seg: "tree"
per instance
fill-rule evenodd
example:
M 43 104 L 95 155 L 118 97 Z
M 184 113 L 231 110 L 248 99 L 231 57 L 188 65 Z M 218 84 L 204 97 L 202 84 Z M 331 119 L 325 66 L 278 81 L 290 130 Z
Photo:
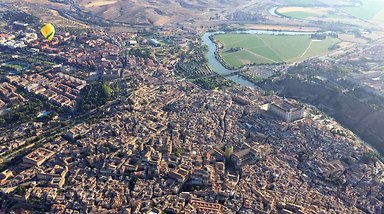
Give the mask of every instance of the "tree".
M 25 195 L 24 194 L 26 190 L 26 187 L 24 186 L 19 186 L 14 190 L 15 194 L 23 196 L 21 195 Z
M 175 153 L 175 154 L 178 158 L 183 152 L 183 149 L 181 148 L 176 148 Z
M 364 163 L 368 164 L 372 163 L 376 163 L 379 159 L 379 158 L 378 154 L 373 151 L 368 151 L 364 153 L 363 154 L 361 160 Z
M 83 98 L 81 102 L 80 107 L 82 111 L 89 111 L 89 110 L 97 108 L 103 105 L 107 102 L 113 99 L 113 91 L 111 87 L 106 82 L 96 81 L 84 88 L 81 93 Z
M 104 82 L 102 85 L 102 92 L 104 97 L 108 99 L 111 98 L 112 93 L 112 89 Z
M 15 104 L 10 108 L 11 110 L 4 115 L 0 116 L 0 125 L 3 125 L 8 124 L 6 125 L 22 122 L 26 122 L 36 117 L 38 112 L 43 110 L 44 106 L 44 104 L 39 100 L 35 98 L 31 98 L 29 102 L 26 104 L 19 103 Z

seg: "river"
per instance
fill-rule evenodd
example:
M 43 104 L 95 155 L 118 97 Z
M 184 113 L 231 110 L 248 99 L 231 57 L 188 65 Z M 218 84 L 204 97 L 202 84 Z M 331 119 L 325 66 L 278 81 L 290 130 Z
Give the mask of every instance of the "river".
M 274 7 L 268 10 L 271 15 L 277 17 L 281 18 L 285 18 L 287 17 L 280 16 L 280 15 L 276 13 L 276 11 L 278 8 L 279 7 Z

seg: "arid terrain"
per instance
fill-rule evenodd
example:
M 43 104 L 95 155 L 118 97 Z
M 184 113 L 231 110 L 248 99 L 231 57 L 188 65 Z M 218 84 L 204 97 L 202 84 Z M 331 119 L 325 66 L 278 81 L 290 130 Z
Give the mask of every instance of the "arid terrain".
M 99 0 L 95 1 L 83 0 L 75 0 L 76 3 L 83 11 L 90 12 L 95 15 L 106 19 L 135 24 L 143 24 L 160 25 L 177 22 L 192 21 L 190 22 L 205 20 L 221 20 L 225 19 L 225 16 L 233 13 L 240 9 L 235 0 L 165 0 L 155 1 L 147 0 L 143 1 L 135 0 Z M 247 8 L 258 5 L 259 6 L 270 1 L 252 0 L 245 4 L 247 5 L 242 5 L 241 8 Z
M 3 0 L 2 2 L 7 3 L 35 16 L 45 22 L 49 21 L 56 24 L 72 27 L 85 27 L 84 24 L 93 25 L 104 27 L 126 27 L 130 28 L 169 25 L 182 24 L 203 25 L 213 25 L 227 23 L 256 23 L 264 20 L 268 16 L 267 11 L 273 1 L 250 0 L 240 5 L 234 0 L 161 0 L 157 1 L 145 0 L 98 0 L 94 1 L 86 0 L 43 0 L 38 2 L 31 0 L 23 0 L 16 2 L 9 0 Z

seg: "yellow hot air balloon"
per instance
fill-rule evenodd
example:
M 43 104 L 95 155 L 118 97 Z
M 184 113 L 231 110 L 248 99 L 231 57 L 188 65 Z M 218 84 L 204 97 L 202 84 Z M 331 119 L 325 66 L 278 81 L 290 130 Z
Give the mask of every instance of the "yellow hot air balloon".
M 50 23 L 46 23 L 41 27 L 40 31 L 43 36 L 49 41 L 51 41 L 53 38 L 55 33 L 55 29 L 53 25 Z

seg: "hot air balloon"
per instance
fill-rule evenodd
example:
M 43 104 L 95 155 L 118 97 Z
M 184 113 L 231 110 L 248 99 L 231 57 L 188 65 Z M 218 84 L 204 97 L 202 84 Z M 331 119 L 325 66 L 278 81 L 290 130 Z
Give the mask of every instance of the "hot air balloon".
M 40 30 L 41 34 L 49 41 L 51 41 L 53 38 L 55 33 L 55 29 L 53 25 L 51 23 L 47 23 L 43 25 Z

